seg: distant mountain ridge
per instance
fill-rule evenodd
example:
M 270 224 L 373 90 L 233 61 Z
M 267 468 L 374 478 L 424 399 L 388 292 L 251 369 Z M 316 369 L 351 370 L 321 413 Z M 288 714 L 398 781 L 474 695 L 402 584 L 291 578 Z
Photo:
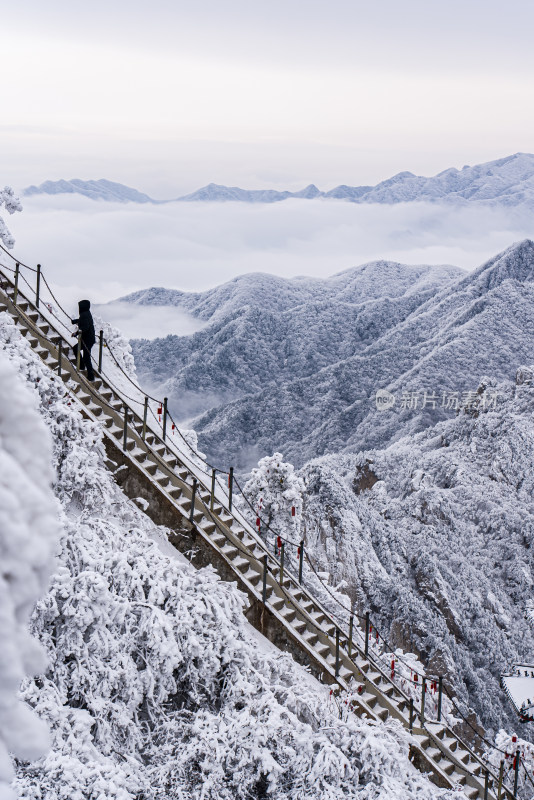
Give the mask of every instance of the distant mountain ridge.
M 292 199 L 339 199 L 361 204 L 365 203 L 394 204 L 404 202 L 443 202 L 459 204 L 474 203 L 509 207 L 524 206 L 534 208 L 534 154 L 518 153 L 501 159 L 473 166 L 464 166 L 461 170 L 449 168 L 432 177 L 417 176 L 410 172 L 402 172 L 373 186 L 364 185 L 358 186 L 340 185 L 328 191 L 321 191 L 313 183 L 297 192 L 268 189 L 256 189 L 250 190 L 211 183 L 189 194 L 169 200 L 157 200 L 128 186 L 103 179 L 86 181 L 78 179 L 53 181 L 47 181 L 38 186 L 31 185 L 22 191 L 25 196 L 44 194 L 54 195 L 67 193 L 83 195 L 92 199 L 126 203 L 217 202 L 272 203 Z

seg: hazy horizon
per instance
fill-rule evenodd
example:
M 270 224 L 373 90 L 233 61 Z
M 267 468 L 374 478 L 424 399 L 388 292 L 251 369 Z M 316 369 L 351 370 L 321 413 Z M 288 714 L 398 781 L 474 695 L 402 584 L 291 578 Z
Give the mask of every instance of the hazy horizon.
M 273 0 L 266 6 L 233 0 L 223 5 L 211 0 L 195 6 L 156 0 L 148 7 L 139 0 L 65 4 L 57 0 L 45 4 L 32 0 L 22 4 L 12 3 L 2 11 L 3 57 L 10 70 L 0 89 L 4 114 L 0 127 L 0 182 L 19 187 L 67 177 L 106 178 L 137 187 L 158 198 L 186 193 L 210 182 L 269 188 L 299 188 L 312 182 L 326 186 L 375 183 L 403 170 L 425 175 L 531 149 L 534 131 L 534 108 L 530 102 L 534 56 L 530 44 L 534 7 L 519 0 L 487 0 L 482 9 L 454 0 L 445 5 L 409 0 L 401 6 L 392 0 L 374 6 L 359 0 L 334 0 L 330 3 Z

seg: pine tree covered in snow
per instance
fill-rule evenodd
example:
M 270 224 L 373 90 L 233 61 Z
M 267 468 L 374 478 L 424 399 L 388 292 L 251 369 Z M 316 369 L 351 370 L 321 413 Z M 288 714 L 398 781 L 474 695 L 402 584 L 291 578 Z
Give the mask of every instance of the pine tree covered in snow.
M 342 721 L 330 704 L 328 692 L 290 658 L 267 643 L 247 624 L 242 611 L 246 599 L 230 584 L 220 581 L 212 569 L 193 570 L 167 542 L 168 531 L 158 528 L 122 494 L 107 468 L 100 427 L 82 418 L 70 403 L 64 384 L 41 363 L 6 315 L 0 315 L 0 343 L 5 353 L 39 395 L 41 414 L 53 437 L 57 496 L 61 504 L 63 529 L 59 562 L 48 593 L 35 607 L 32 629 L 47 651 L 49 666 L 39 678 L 25 680 L 21 695 L 52 729 L 52 747 L 47 756 L 30 762 L 20 759 L 14 789 L 23 800 L 157 800 L 229 800 L 253 798 L 305 800 L 434 800 L 454 795 L 433 786 L 408 760 L 409 737 L 396 722 L 370 723 L 351 716 Z

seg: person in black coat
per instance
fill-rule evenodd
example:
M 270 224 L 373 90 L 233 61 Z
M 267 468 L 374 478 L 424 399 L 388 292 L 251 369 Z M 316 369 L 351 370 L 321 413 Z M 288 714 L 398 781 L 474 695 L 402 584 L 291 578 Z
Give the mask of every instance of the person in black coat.
M 82 347 L 80 355 L 80 363 L 83 369 L 87 369 L 87 377 L 91 382 L 95 378 L 91 360 L 91 349 L 96 340 L 93 319 L 90 310 L 90 300 L 82 300 L 78 302 L 79 310 L 79 318 L 71 320 L 71 323 L 77 325 L 81 335 Z M 78 347 L 76 343 L 73 348 L 75 357 L 77 357 L 77 351 Z

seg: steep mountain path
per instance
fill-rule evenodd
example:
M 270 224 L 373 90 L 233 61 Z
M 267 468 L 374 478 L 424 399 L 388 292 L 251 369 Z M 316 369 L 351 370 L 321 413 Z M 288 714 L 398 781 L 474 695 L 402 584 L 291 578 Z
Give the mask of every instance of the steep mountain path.
M 155 433 L 102 373 L 94 383 L 89 382 L 66 357 L 70 347 L 36 290 L 21 290 L 10 269 L 0 264 L 0 312 L 7 312 L 46 365 L 62 378 L 70 401 L 84 416 L 101 425 L 110 466 L 127 495 L 143 504 L 147 514 L 160 524 L 164 520 L 176 533 L 170 541 L 196 564 L 212 563 L 224 580 L 235 580 L 251 601 L 246 615 L 256 627 L 282 649 L 291 651 L 297 660 L 308 665 L 319 678 L 351 693 L 351 703 L 355 712 L 372 720 L 392 716 L 413 732 L 412 761 L 439 786 L 460 789 L 470 800 L 497 799 L 498 778 L 488 770 L 485 762 L 444 723 L 429 720 L 423 708 L 414 711 L 413 705 L 368 646 L 368 639 L 359 634 L 364 643 L 356 642 L 331 620 L 331 616 L 310 592 L 272 555 L 256 532 L 231 506 L 230 497 L 222 502 L 208 485 L 206 472 Z M 503 796 L 513 798 L 513 792 L 502 786 Z

